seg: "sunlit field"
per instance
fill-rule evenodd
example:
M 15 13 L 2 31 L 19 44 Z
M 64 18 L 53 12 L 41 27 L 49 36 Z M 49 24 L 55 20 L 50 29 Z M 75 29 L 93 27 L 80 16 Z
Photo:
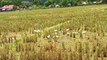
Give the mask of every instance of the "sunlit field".
M 107 5 L 93 5 L 89 6 L 82 6 L 63 8 L 56 8 L 46 9 L 28 10 L 22 11 L 4 12 L 0 12 L 0 60 L 107 60 Z

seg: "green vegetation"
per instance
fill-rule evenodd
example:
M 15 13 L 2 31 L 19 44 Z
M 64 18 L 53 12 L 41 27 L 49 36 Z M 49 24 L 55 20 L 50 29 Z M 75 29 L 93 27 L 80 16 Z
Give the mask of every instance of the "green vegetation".
M 10 12 L 6 12 L 0 13 L 0 55 L 0 60 L 107 60 L 107 23 L 107 7 L 106 7 L 107 5 L 93 5 L 91 6 L 81 6 L 65 8 L 48 9 L 30 10 Z
M 71 6 L 75 6 L 84 4 L 83 5 L 89 4 L 87 5 L 92 4 L 96 4 L 103 3 L 107 3 L 107 1 L 105 0 L 0 0 L 0 6 L 7 5 L 7 4 L 11 4 L 22 7 L 27 8 L 25 7 L 29 8 L 27 7 L 31 6 L 29 7 L 37 5 L 35 6 L 37 7 L 41 7 L 39 6 L 43 7 L 47 7 L 51 5 L 52 6 L 57 6 L 58 5 L 62 7 Z M 23 4 L 24 4 L 24 5 L 23 6 Z

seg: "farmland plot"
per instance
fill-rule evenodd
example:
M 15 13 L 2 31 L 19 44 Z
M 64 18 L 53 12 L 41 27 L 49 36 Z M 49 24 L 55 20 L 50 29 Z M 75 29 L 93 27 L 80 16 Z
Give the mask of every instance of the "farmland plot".
M 0 13 L 0 60 L 107 60 L 107 5 L 95 5 L 91 6 L 82 6 L 66 8 L 48 9 L 30 10 L 22 11 L 10 12 L 6 12 Z

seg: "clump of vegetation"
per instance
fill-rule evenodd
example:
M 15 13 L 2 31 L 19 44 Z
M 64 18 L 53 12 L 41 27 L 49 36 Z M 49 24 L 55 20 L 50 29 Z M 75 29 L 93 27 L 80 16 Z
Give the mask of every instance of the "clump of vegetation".
M 32 6 L 36 6 L 36 8 L 45 8 L 49 7 L 50 8 L 54 8 L 67 7 L 81 5 L 85 5 L 96 4 L 107 3 L 107 1 L 105 0 L 1 0 L 0 2 L 0 6 L 11 4 L 18 6 L 20 6 L 22 8 L 29 9 L 30 8 L 31 10 Z

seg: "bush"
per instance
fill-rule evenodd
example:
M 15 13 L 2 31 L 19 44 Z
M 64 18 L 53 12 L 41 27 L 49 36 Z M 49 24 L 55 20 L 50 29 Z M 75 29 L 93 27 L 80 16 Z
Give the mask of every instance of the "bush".
M 22 1 L 22 3 L 21 7 L 26 9 L 33 5 L 32 2 L 26 1 Z

